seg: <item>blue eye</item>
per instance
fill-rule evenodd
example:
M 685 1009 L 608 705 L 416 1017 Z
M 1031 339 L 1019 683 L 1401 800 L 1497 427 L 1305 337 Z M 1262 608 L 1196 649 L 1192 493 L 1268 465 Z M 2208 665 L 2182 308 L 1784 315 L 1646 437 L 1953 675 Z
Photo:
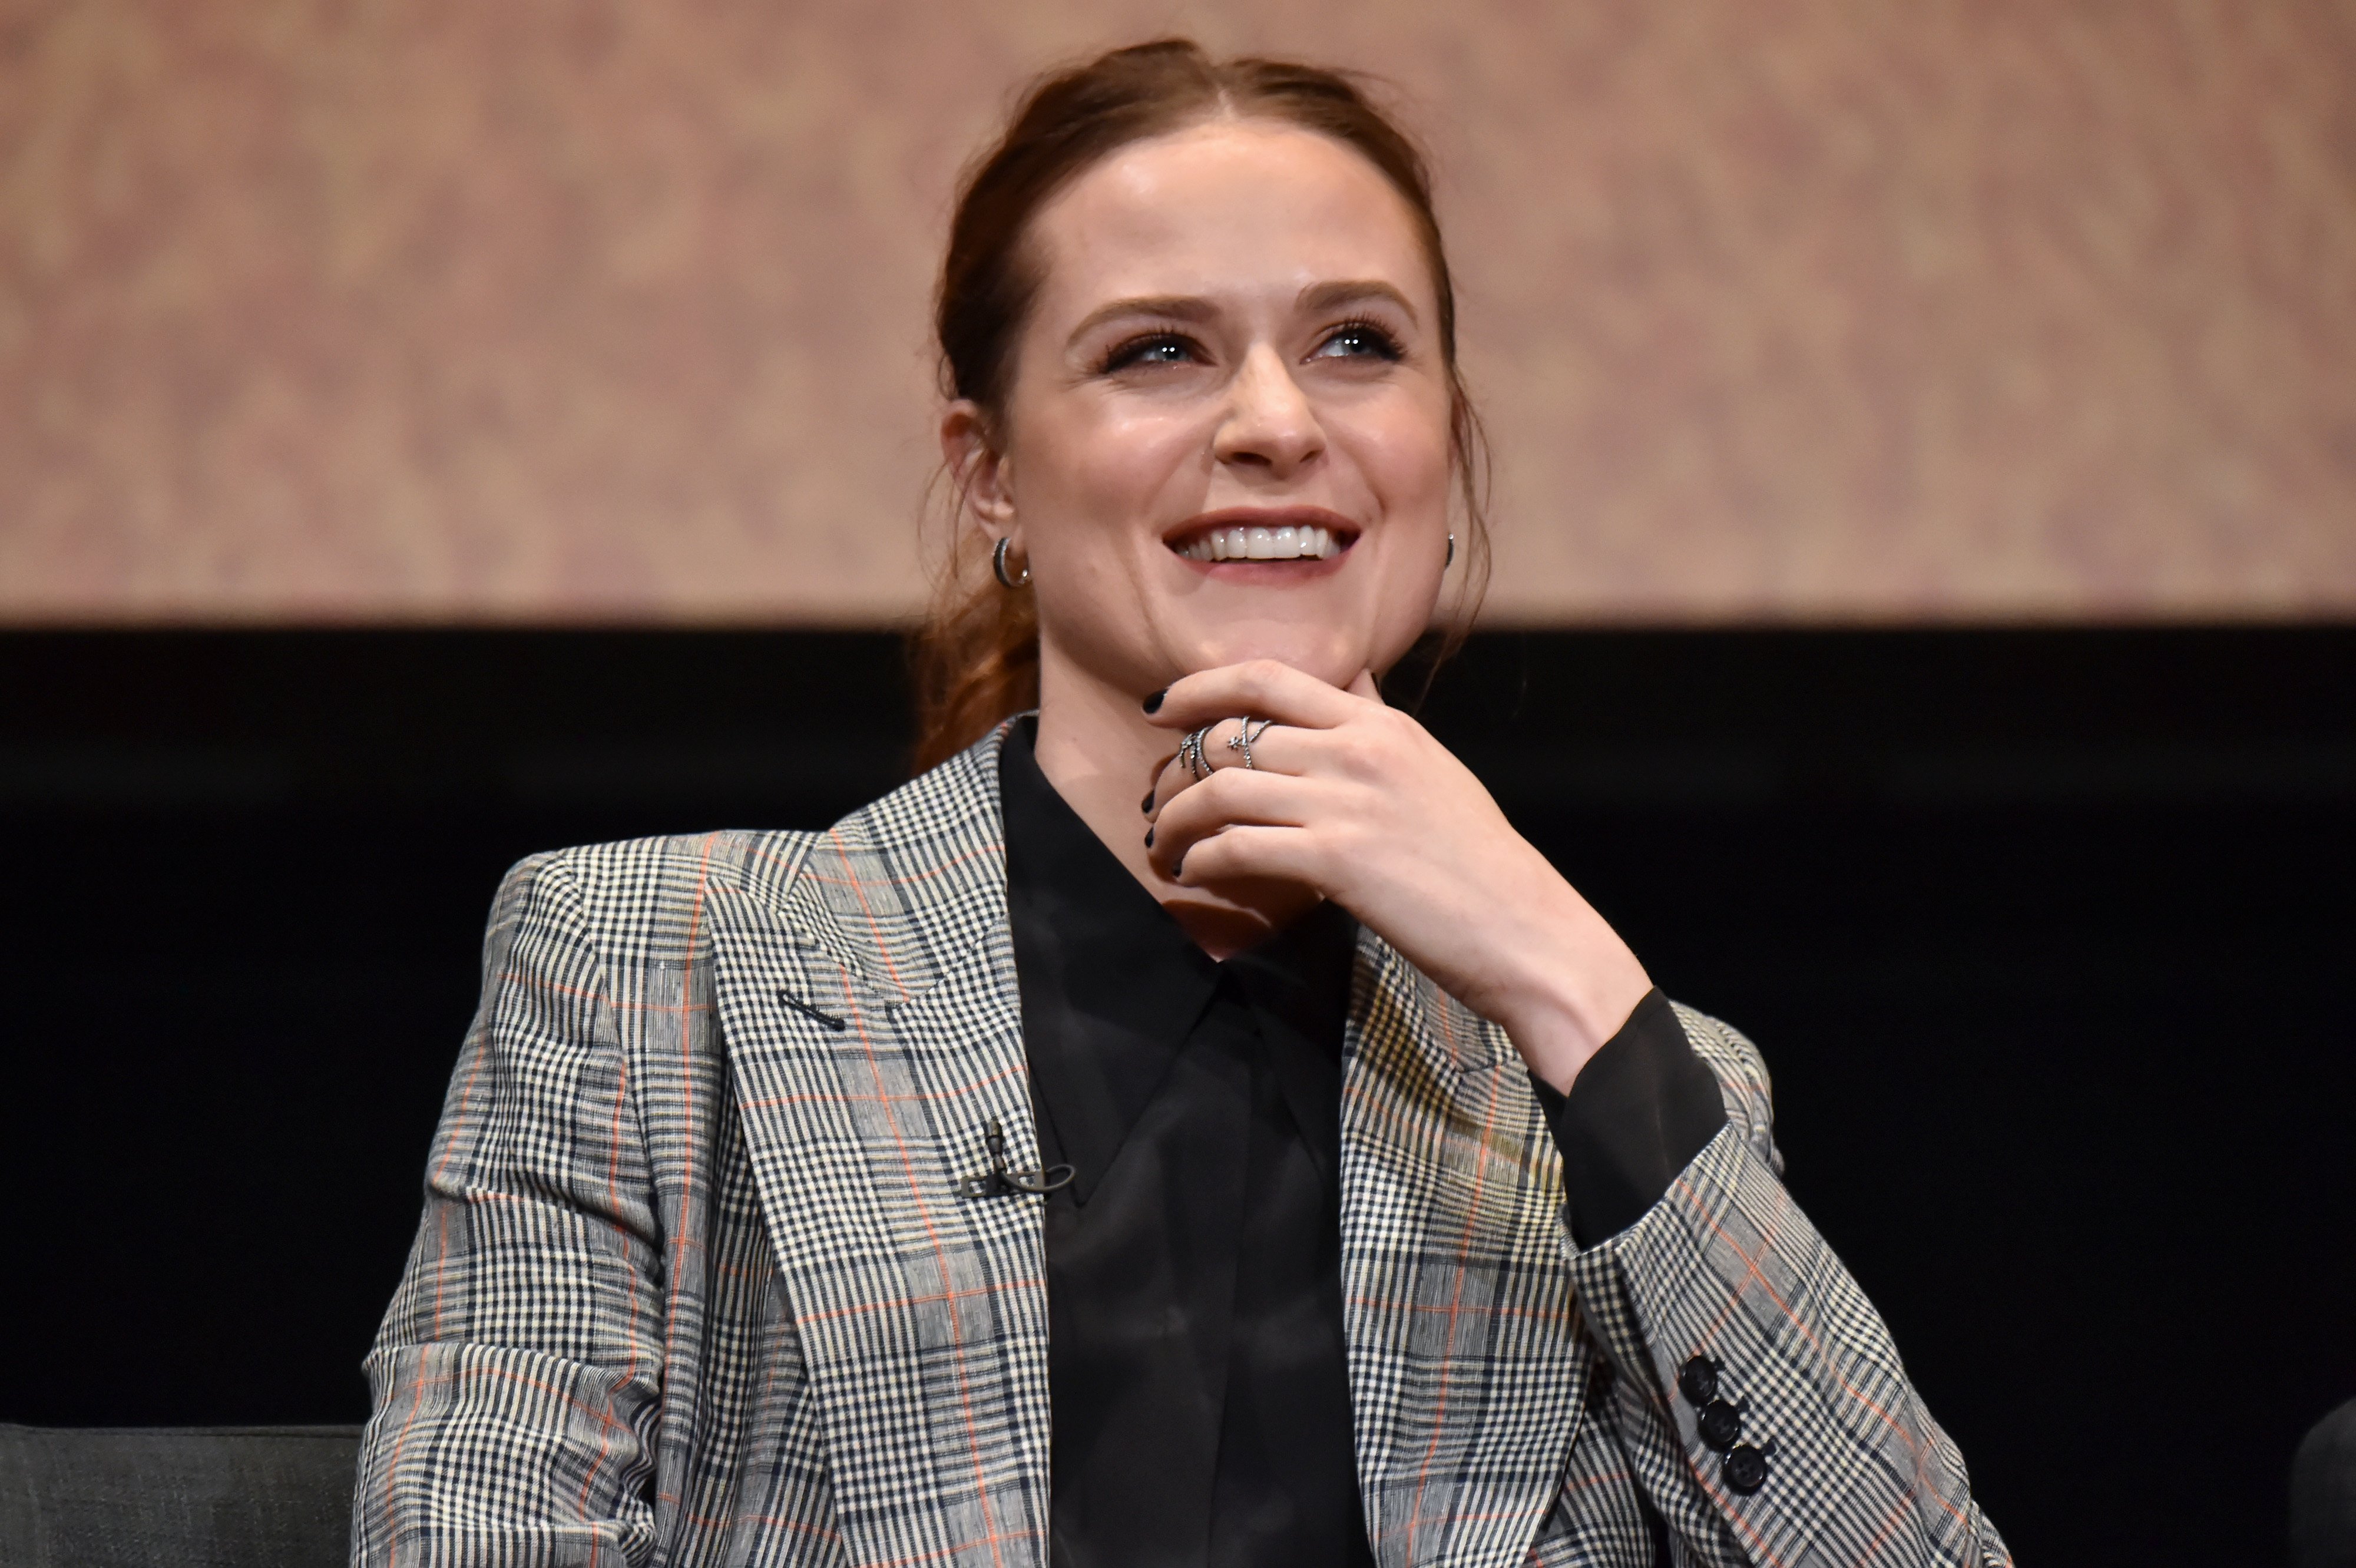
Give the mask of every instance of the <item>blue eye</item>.
M 1184 338 L 1169 334 L 1153 334 L 1130 339 L 1115 347 L 1106 357 L 1100 368 L 1100 373 L 1141 366 L 1162 366 L 1185 364 L 1196 357 L 1193 344 Z
M 1381 327 L 1370 322 L 1354 322 L 1340 327 L 1319 345 L 1314 357 L 1355 359 L 1375 359 L 1395 362 L 1402 357 L 1402 352 L 1396 339 Z

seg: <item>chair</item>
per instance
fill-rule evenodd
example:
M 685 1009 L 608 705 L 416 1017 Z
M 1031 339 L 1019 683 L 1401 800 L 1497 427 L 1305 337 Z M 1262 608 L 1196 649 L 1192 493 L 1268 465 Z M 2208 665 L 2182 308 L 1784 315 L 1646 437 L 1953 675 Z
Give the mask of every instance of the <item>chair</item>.
M 160 1429 L 55 1429 L 0 1423 L 0 1564 L 20 1568 L 341 1568 L 347 1562 L 359 1428 L 321 1426 Z
M 2290 1490 L 2291 1561 L 2295 1568 L 2356 1568 L 2356 1400 L 2337 1407 L 2308 1433 L 2298 1446 L 2292 1466 Z

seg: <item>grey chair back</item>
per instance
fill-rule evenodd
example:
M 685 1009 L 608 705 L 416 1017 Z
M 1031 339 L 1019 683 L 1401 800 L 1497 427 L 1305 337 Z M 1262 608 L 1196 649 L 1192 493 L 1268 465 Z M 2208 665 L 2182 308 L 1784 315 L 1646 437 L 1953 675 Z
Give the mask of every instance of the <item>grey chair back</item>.
M 2293 1463 L 2290 1489 L 2290 1538 L 2292 1568 L 2356 1568 L 2356 1400 L 2338 1407 L 2309 1431 L 2297 1448 Z
M 0 1424 L 0 1564 L 16 1568 L 339 1568 L 347 1560 L 359 1428 L 351 1426 L 153 1429 L 60 1429 Z

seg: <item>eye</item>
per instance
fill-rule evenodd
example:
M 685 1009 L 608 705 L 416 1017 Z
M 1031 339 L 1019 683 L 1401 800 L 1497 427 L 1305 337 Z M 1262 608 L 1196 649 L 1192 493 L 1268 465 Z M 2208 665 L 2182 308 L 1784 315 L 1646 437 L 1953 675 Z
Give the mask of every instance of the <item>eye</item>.
M 1323 339 L 1313 352 L 1312 358 L 1364 359 L 1396 361 L 1404 356 L 1396 338 L 1380 325 L 1370 321 L 1352 321 L 1340 325 Z
M 1141 335 L 1116 345 L 1104 357 L 1098 369 L 1100 374 L 1138 367 L 1181 365 L 1197 360 L 1200 357 L 1197 346 L 1183 335 L 1162 332 Z

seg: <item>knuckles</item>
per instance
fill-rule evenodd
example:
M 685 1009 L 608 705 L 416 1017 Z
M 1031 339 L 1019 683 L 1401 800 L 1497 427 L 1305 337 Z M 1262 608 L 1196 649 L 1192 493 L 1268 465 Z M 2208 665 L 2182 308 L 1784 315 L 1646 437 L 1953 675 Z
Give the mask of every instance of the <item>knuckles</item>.
M 1332 748 L 1335 762 L 1352 775 L 1363 777 L 1379 770 L 1384 752 L 1387 750 L 1387 737 L 1354 727 L 1331 732 L 1328 744 Z
M 1222 811 L 1231 807 L 1230 798 L 1241 786 L 1231 780 L 1230 776 L 1246 772 L 1239 765 L 1217 767 L 1208 778 L 1198 781 L 1182 775 L 1174 793 L 1163 801 L 1157 822 L 1187 822 L 1206 815 L 1215 819 Z
M 1277 660 L 1261 658 L 1187 677 L 1180 683 L 1185 687 L 1183 711 L 1201 711 L 1235 703 L 1265 706 L 1279 699 L 1285 689 L 1304 677 L 1293 668 Z
M 1237 667 L 1245 693 L 1255 697 L 1271 694 L 1278 687 L 1299 678 L 1297 671 L 1280 661 L 1268 659 L 1255 659 Z

